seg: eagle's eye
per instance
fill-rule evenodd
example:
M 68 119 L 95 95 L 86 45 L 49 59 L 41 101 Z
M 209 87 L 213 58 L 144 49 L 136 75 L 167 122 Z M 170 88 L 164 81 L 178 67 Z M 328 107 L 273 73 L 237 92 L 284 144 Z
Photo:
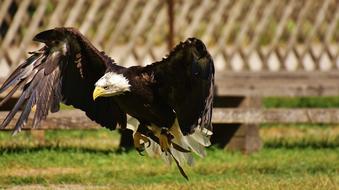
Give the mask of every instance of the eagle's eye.
M 105 90 L 108 90 L 109 88 L 110 87 L 107 86 L 103 87 Z

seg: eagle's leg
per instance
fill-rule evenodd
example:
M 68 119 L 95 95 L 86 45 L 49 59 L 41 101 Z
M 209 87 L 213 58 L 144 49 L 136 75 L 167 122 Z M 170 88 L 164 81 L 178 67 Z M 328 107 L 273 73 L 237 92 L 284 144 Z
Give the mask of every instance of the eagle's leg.
M 168 130 L 168 128 L 162 128 L 161 131 L 159 138 L 159 144 L 160 146 L 162 151 L 165 152 L 169 152 L 170 150 L 171 145 L 171 141 L 173 138 L 173 137 Z
M 142 155 L 142 153 L 144 150 L 144 144 L 147 143 L 148 143 L 148 147 L 150 145 L 150 141 L 146 136 L 142 134 L 141 130 L 143 130 L 144 125 L 140 124 L 137 131 L 135 133 L 133 137 L 133 139 L 134 145 L 139 154 Z

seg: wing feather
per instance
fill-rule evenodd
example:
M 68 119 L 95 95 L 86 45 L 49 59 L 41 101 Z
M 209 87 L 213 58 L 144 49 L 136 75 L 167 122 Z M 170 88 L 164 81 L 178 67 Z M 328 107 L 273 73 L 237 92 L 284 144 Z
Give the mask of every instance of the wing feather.
M 175 47 L 174 49 L 167 58 L 153 64 L 148 67 L 150 72 L 155 72 L 156 82 L 157 80 L 160 95 L 165 100 L 166 100 L 176 113 L 181 131 L 185 135 L 192 134 L 199 127 L 201 131 L 207 131 L 206 136 L 210 135 L 212 128 L 211 122 L 212 112 L 214 81 L 214 65 L 211 57 L 202 41 L 195 38 L 189 38 L 189 39 Z
M 7 78 L 0 89 L 0 93 L 2 93 L 10 87 L 18 83 L 23 79 L 29 75 L 32 70 L 32 69 L 34 62 L 39 61 L 39 58 L 37 58 L 41 55 L 34 55 L 30 57 L 23 63 L 24 64 L 19 65 L 17 69 Z
M 0 103 L 0 107 L 11 98 L 18 89 L 23 86 L 24 82 L 25 81 L 21 81 L 16 85 L 11 89 L 11 90 L 3 99 Z
M 6 95 L 4 100 L 0 104 L 1 105 L 13 96 L 16 91 L 22 88 L 22 93 L 14 106 L 0 126 L 1 128 L 5 128 L 13 118 L 18 111 L 22 108 L 22 112 L 15 126 L 14 133 L 18 132 L 26 123 L 33 106 L 37 107 L 33 119 L 33 127 L 37 127 L 42 120 L 46 119 L 49 112 L 54 112 L 58 111 L 60 102 L 70 105 L 85 111 L 87 116 L 101 125 L 110 129 L 115 129 L 117 124 L 122 127 L 126 127 L 126 113 L 121 110 L 112 98 L 99 99 L 98 101 L 93 101 L 92 96 L 95 82 L 103 75 L 108 68 L 113 69 L 120 69 L 109 57 L 100 52 L 81 34 L 76 29 L 70 28 L 57 28 L 38 33 L 33 40 L 45 43 L 43 48 L 35 52 L 9 76 L 0 89 L 0 94 L 12 87 L 11 91 Z

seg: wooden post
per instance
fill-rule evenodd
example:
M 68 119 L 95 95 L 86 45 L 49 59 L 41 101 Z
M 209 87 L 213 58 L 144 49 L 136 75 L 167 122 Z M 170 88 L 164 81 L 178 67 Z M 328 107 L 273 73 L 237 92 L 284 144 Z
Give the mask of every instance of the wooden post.
M 251 153 L 256 151 L 260 149 L 262 145 L 261 140 L 259 134 L 259 128 L 258 124 L 240 124 L 234 135 L 224 149 L 233 151 L 235 150 L 239 150 L 245 153 Z M 239 107 L 248 108 L 260 108 L 261 106 L 261 97 L 245 97 L 243 101 L 241 103 Z
M 212 135 L 211 142 L 221 148 L 225 148 L 226 150 L 235 151 L 241 151 L 245 153 L 249 153 L 254 152 L 260 149 L 262 145 L 261 144 L 261 140 L 259 134 L 259 129 L 257 124 L 242 124 L 214 124 L 214 134 Z M 261 108 L 261 97 L 238 97 L 223 97 L 215 99 L 215 107 L 228 107 L 257 108 Z
M 171 50 L 173 48 L 174 42 L 174 0 L 167 0 L 168 10 L 168 24 L 169 28 L 168 41 L 168 50 Z

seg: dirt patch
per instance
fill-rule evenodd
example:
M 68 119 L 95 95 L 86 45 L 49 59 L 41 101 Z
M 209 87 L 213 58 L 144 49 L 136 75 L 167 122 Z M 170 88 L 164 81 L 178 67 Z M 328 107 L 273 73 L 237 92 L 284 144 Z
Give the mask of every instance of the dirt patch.
M 68 184 L 66 185 L 32 185 L 16 186 L 8 187 L 5 189 L 10 190 L 67 190 L 65 189 L 70 190 L 103 190 L 110 189 L 109 187 L 105 186 L 87 186 L 76 184 Z
M 82 172 L 82 169 L 78 168 L 10 168 L 12 169 L 7 169 L 1 172 L 0 175 L 1 176 L 14 176 L 18 177 L 25 176 L 42 176 L 61 175 L 73 173 L 78 173 Z

